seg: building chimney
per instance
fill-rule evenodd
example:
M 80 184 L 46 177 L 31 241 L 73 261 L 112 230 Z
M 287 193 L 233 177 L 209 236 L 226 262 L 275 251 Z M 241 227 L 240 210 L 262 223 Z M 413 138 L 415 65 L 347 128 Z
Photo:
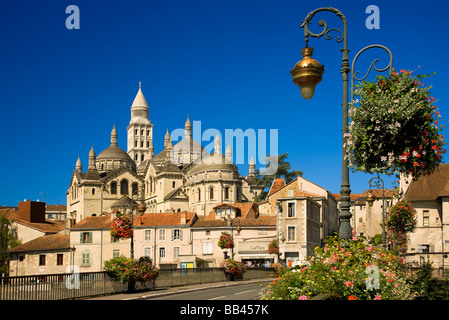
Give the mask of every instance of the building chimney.
M 181 212 L 181 222 L 180 220 L 181 225 L 187 224 L 186 223 L 187 218 L 186 220 L 187 213 L 188 212 L 185 211 Z
M 19 202 L 18 207 L 18 217 L 23 220 L 34 223 L 45 223 L 46 202 L 30 201 L 25 201 L 23 202 Z

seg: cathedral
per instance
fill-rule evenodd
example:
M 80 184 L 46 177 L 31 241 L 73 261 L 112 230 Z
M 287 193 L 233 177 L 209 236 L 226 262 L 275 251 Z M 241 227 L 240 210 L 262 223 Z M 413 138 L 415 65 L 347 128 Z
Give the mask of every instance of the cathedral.
M 118 136 L 114 125 L 111 132 L 110 146 L 97 155 L 92 147 L 89 153 L 89 160 L 87 170 L 83 172 L 83 167 L 79 156 L 71 178 L 70 185 L 67 192 L 67 209 L 68 219 L 70 226 L 89 216 L 97 216 L 105 212 L 112 212 L 115 203 L 126 197 L 145 202 L 147 213 L 172 212 L 186 211 L 193 212 L 200 216 L 208 215 L 216 205 L 229 203 L 253 201 L 254 197 L 264 188 L 256 183 L 255 164 L 252 158 L 249 164 L 249 174 L 245 177 L 239 174 L 238 168 L 233 162 L 232 150 L 229 145 L 223 155 L 219 135 L 216 136 L 213 153 L 208 153 L 203 146 L 192 138 L 192 126 L 188 116 L 184 126 L 185 130 L 183 139 L 174 145 L 167 129 L 164 139 L 164 149 L 156 154 L 153 145 L 153 125 L 149 118 L 149 107 L 139 83 L 139 89 L 131 107 L 131 117 L 127 130 L 127 152 L 118 146 Z

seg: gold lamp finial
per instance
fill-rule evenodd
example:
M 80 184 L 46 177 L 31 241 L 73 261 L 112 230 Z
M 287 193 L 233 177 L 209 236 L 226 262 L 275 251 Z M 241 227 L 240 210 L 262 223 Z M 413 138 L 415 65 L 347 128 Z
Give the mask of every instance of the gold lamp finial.
M 290 72 L 294 83 L 299 86 L 301 90 L 301 94 L 304 99 L 308 100 L 312 98 L 315 90 L 315 86 L 322 80 L 322 76 L 325 70 L 323 65 L 322 65 L 316 60 L 312 58 L 313 53 L 314 49 L 310 47 L 306 47 L 300 50 L 303 57 L 303 59 L 296 63 L 294 67 Z
M 366 196 L 366 201 L 370 207 L 372 207 L 374 202 L 376 199 L 373 194 L 371 190 L 370 189 L 367 198 Z

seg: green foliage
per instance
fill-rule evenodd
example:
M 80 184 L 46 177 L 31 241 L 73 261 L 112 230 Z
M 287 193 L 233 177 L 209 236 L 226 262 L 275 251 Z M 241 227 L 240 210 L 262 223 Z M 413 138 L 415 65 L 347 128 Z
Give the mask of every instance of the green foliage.
M 351 104 L 349 114 L 351 121 L 347 138 L 347 149 L 351 168 L 355 171 L 370 173 L 376 172 L 389 175 L 402 173 L 412 175 L 415 179 L 424 174 L 431 174 L 442 161 L 442 156 L 446 151 L 443 147 L 446 143 L 441 132 L 442 128 L 439 111 L 434 104 L 435 100 L 431 95 L 429 90 L 431 87 L 424 88 L 421 80 L 428 75 L 411 76 L 412 72 L 401 70 L 400 74 L 394 71 L 390 77 L 380 76 L 373 82 L 363 81 L 361 85 L 357 86 L 355 93 L 360 99 L 355 101 Z
M 275 239 L 271 241 L 268 247 L 268 253 L 271 254 L 279 254 L 279 245 L 277 240 Z
M 142 282 L 147 282 L 154 279 L 158 276 L 159 270 L 154 267 L 150 258 L 146 257 L 142 257 L 138 260 L 134 260 L 127 257 L 121 256 L 119 257 L 113 258 L 105 262 L 104 270 L 106 271 L 109 277 L 121 283 L 125 283 L 131 280 Z
M 239 262 L 230 258 L 226 260 L 223 265 L 225 272 L 231 274 L 236 275 L 240 275 L 246 272 L 246 268 L 243 263 Z
M 373 244 L 378 245 L 382 244 L 382 234 L 376 234 L 372 239 Z
M 407 248 L 407 232 L 413 232 L 415 228 L 416 222 L 416 212 L 410 203 L 402 201 L 399 202 L 389 209 L 385 224 L 389 232 L 388 234 L 394 249 L 400 252 L 405 253 Z
M 274 263 L 270 266 L 273 268 L 274 268 L 275 274 L 279 277 L 283 275 L 283 274 L 287 272 L 288 268 L 283 264 L 279 263 Z
M 0 275 L 4 273 L 7 274 L 9 270 L 8 269 L 10 258 L 8 250 L 22 244 L 18 238 L 17 227 L 14 227 L 13 222 L 5 217 L 4 215 L 0 215 Z
M 323 248 L 316 248 L 314 256 L 309 259 L 307 265 L 303 266 L 298 270 L 290 270 L 284 274 L 276 281 L 261 292 L 261 299 L 305 300 L 319 294 L 328 294 L 331 299 L 354 300 L 387 300 L 394 299 L 407 300 L 412 299 L 417 295 L 410 286 L 409 279 L 410 275 L 407 274 L 401 258 L 387 251 L 374 247 L 366 241 L 355 237 L 342 243 L 337 237 L 331 237 Z
M 222 249 L 230 249 L 234 247 L 234 242 L 232 237 L 230 233 L 226 232 L 222 232 L 218 242 L 218 246 Z
M 267 195 L 272 183 L 274 179 L 280 178 L 284 178 L 287 183 L 297 178 L 297 176 L 303 176 L 303 171 L 292 170 L 289 162 L 287 161 L 288 153 L 284 153 L 279 155 L 277 159 L 277 169 L 275 174 L 269 175 L 263 175 L 259 169 L 256 169 L 256 175 L 258 179 L 258 184 L 264 186 L 264 191 L 256 197 L 255 202 L 264 201 Z M 262 172 L 268 169 L 273 165 L 271 161 L 271 157 L 268 157 L 263 160 L 268 163 L 265 168 Z
M 440 280 L 437 279 L 432 276 L 433 269 L 433 265 L 430 261 L 426 261 L 419 269 L 417 273 L 416 272 L 416 277 L 412 283 L 412 287 L 414 291 L 419 292 L 419 297 L 416 299 L 423 300 L 449 300 L 449 283 L 448 279 Z

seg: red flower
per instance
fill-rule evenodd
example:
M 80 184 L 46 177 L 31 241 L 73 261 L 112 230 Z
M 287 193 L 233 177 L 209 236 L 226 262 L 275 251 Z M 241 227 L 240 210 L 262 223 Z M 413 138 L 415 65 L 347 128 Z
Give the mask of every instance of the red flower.
M 350 295 L 348 298 L 348 300 L 357 300 L 357 297 L 353 295 Z

